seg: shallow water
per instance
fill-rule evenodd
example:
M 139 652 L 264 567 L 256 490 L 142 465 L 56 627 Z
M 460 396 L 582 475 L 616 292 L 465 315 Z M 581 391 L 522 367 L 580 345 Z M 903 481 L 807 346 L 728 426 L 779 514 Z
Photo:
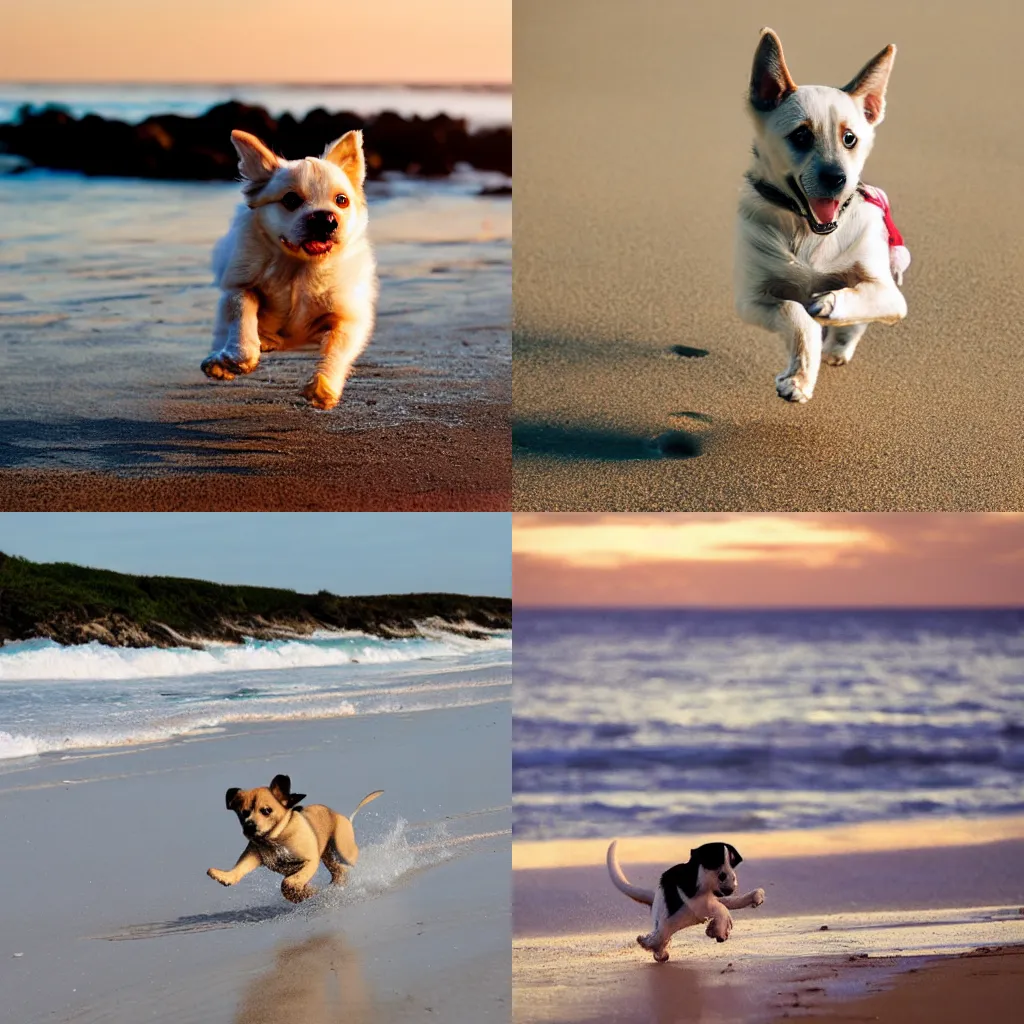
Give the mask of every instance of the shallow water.
M 316 352 L 270 353 L 254 374 L 225 388 L 207 380 L 198 367 L 210 348 L 217 296 L 209 264 L 213 244 L 225 231 L 239 199 L 237 184 L 88 179 L 72 174 L 36 171 L 0 180 L 0 467 L 148 470 L 178 465 L 190 450 L 208 448 L 207 462 L 216 468 L 227 446 L 211 423 L 209 403 L 297 403 L 298 382 L 310 372 Z M 385 427 L 412 420 L 456 418 L 450 409 L 494 390 L 494 381 L 506 379 L 510 362 L 511 199 L 478 197 L 479 188 L 502 177 L 467 171 L 437 183 L 395 178 L 369 184 L 370 224 L 382 281 L 377 328 L 346 393 L 356 408 L 341 407 L 330 419 L 333 429 Z M 245 443 L 233 455 L 246 459 Z
M 1024 680 L 1022 617 L 1018 612 L 520 612 L 515 623 L 517 652 L 513 768 L 516 838 L 535 839 L 690 831 L 796 828 L 907 817 L 1006 814 L 1024 810 L 1024 717 L 1019 700 Z

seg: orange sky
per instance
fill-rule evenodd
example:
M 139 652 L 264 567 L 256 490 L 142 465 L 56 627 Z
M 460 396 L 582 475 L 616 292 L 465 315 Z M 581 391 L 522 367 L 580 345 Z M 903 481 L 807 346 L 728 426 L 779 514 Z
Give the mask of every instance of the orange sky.
M 25 0 L 0 5 L 0 78 L 7 81 L 74 81 L 316 83 L 470 83 L 511 81 L 511 0 L 295 0 L 78 0 Z
M 517 514 L 513 521 L 513 594 L 518 606 L 702 606 L 706 607 L 835 606 L 1024 606 L 1024 513 L 757 513 L 567 514 Z

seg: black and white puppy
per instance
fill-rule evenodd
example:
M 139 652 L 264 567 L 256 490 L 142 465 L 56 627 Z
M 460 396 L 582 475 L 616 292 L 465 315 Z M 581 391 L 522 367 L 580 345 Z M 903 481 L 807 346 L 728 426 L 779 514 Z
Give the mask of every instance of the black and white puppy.
M 633 885 L 624 875 L 617 859 L 617 840 L 612 842 L 607 851 L 607 868 L 615 887 L 637 902 L 652 906 L 652 928 L 649 934 L 637 936 L 638 945 L 653 953 L 656 962 L 669 960 L 668 946 L 674 933 L 686 927 L 707 923 L 706 934 L 720 942 L 726 941 L 732 929 L 732 919 L 729 910 L 760 906 L 766 895 L 760 888 L 740 896 L 733 895 L 739 887 L 735 869 L 743 860 L 738 851 L 729 843 L 708 843 L 691 850 L 690 861 L 670 867 L 661 876 L 656 890 L 652 891 Z

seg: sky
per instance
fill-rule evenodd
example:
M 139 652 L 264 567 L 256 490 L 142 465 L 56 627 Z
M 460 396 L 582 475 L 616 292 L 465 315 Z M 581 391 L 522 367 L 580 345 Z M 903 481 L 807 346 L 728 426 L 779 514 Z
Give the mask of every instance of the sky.
M 1 513 L 0 518 L 0 552 L 46 562 L 64 561 L 137 574 L 182 576 L 224 583 L 278 586 L 312 593 L 324 588 L 342 595 L 421 592 L 450 592 L 503 597 L 510 596 L 510 515 L 506 513 Z
M 513 521 L 514 601 L 518 607 L 594 606 L 599 607 L 899 607 L 1024 606 L 1024 513 L 752 513 L 568 514 L 517 514 Z
M 271 0 L 34 0 L 0 3 L 0 80 L 19 82 L 94 81 L 244 83 L 507 83 L 511 81 L 511 0 L 303 0 L 296 4 Z

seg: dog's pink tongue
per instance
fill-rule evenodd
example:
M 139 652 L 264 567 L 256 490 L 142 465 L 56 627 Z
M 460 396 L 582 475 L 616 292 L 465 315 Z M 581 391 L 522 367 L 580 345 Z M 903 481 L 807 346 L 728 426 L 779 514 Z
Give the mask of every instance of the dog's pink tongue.
M 830 200 L 816 199 L 810 198 L 809 202 L 811 209 L 819 223 L 824 224 L 831 223 L 834 219 L 840 203 L 836 200 Z
M 309 241 L 304 244 L 303 247 L 308 254 L 320 254 L 328 251 L 331 247 L 332 243 L 328 242 L 314 241 Z

